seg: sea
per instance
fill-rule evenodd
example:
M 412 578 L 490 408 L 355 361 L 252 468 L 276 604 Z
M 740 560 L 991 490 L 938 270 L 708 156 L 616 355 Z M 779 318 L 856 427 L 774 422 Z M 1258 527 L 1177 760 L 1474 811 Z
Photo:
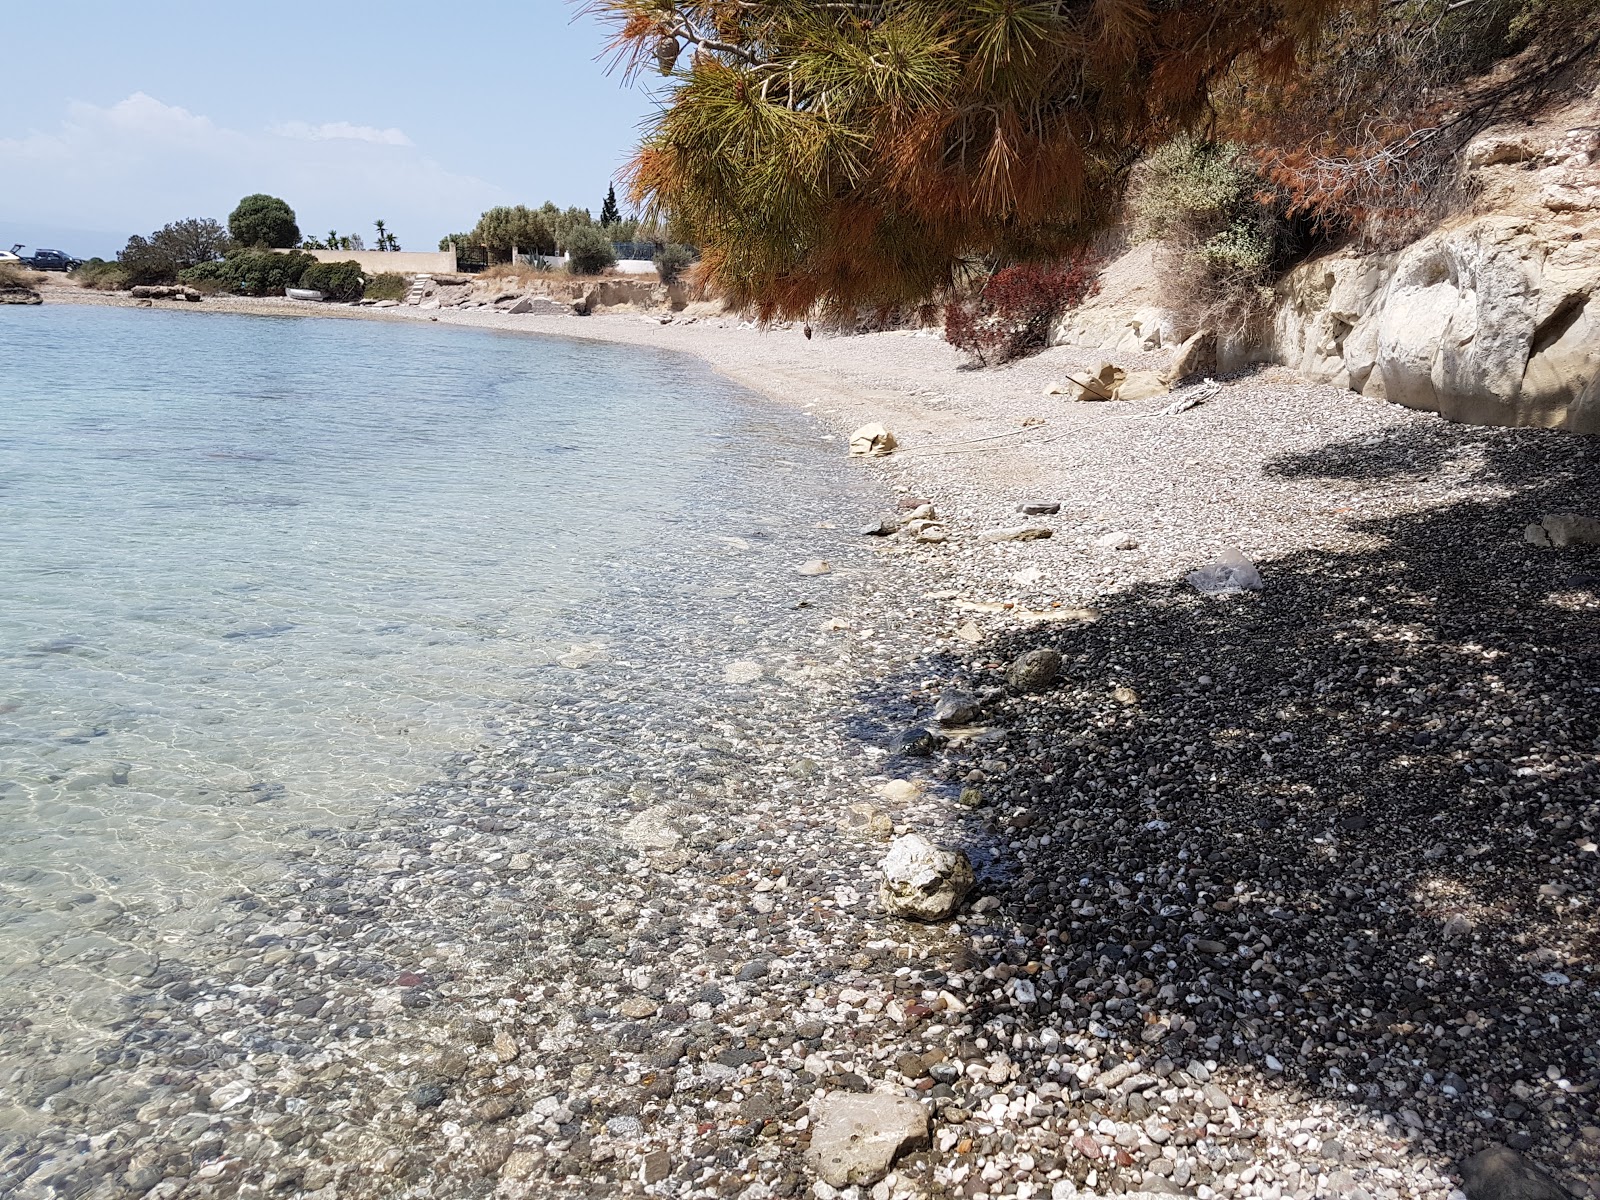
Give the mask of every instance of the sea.
M 318 853 L 314 834 L 360 823 L 383 799 L 427 783 L 445 762 L 554 693 L 539 681 L 606 656 L 610 613 L 631 628 L 716 619 L 716 603 L 685 607 L 678 599 L 786 588 L 798 563 L 850 535 L 825 518 L 872 502 L 818 422 L 755 397 L 686 357 L 643 349 L 434 325 L 49 304 L 0 314 L 0 1024 L 70 1054 L 105 1042 L 135 978 L 166 958 L 203 960 L 223 896 L 282 875 L 286 861 Z

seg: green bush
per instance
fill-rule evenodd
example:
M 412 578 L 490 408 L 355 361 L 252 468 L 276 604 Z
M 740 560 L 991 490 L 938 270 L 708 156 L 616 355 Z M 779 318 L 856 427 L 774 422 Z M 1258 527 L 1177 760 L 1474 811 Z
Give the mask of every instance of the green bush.
M 1259 317 L 1271 296 L 1270 286 L 1291 236 L 1290 226 L 1267 186 L 1235 145 L 1180 137 L 1156 150 L 1139 168 L 1128 208 L 1133 241 L 1161 241 L 1169 261 L 1163 275 L 1166 304 L 1199 326 L 1230 335 L 1242 332 Z
M 265 194 L 253 194 L 243 198 L 228 219 L 228 229 L 233 241 L 242 247 L 287 248 L 297 246 L 301 239 L 294 212 L 284 200 Z
M 130 285 L 144 285 L 167 284 L 175 281 L 181 268 L 178 262 L 168 248 L 142 236 L 134 235 L 129 238 L 125 247 L 118 255 L 118 260 Z
M 180 281 L 198 286 L 202 283 L 215 283 L 220 290 L 236 294 L 255 296 L 281 295 L 286 287 L 298 286 L 303 273 L 318 262 L 313 256 L 295 251 L 283 253 L 261 250 L 232 251 L 223 261 L 204 263 L 180 273 Z
M 661 247 L 655 256 L 653 262 L 661 282 L 669 285 L 677 282 L 681 275 L 695 262 L 695 256 L 690 247 L 680 244 L 668 244 Z
M 1253 171 L 1243 163 L 1240 148 L 1228 143 L 1206 143 L 1182 136 L 1157 150 L 1141 166 L 1132 201 L 1132 234 L 1135 241 L 1164 240 L 1176 237 L 1204 240 L 1229 223 L 1240 209 L 1248 207 L 1259 183 Z
M 614 266 L 617 261 L 615 247 L 607 233 L 594 226 L 577 226 L 568 233 L 566 240 L 566 249 L 569 257 L 568 268 L 571 273 L 577 275 L 597 275 Z
M 91 290 L 106 291 L 125 290 L 132 286 L 128 271 L 121 263 L 108 261 L 95 256 L 70 273 L 70 277 L 81 286 Z
M 403 274 L 392 272 L 385 272 L 368 279 L 363 298 L 375 300 L 402 300 L 409 294 L 410 280 Z
M 300 277 L 298 286 L 322 292 L 326 300 L 344 302 L 355 301 L 362 298 L 365 286 L 365 279 L 361 267 L 354 261 L 338 262 L 318 262 L 306 268 Z

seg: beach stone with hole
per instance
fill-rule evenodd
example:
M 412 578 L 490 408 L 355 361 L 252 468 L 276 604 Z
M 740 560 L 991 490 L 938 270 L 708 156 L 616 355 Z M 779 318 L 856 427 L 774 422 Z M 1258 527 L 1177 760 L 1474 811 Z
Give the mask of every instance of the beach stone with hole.
M 881 1093 L 860 1094 L 833 1093 L 822 1098 L 806 1159 L 822 1180 L 832 1187 L 869 1186 L 884 1178 L 896 1160 L 907 1151 L 926 1145 L 928 1138 L 928 1114 L 921 1104 L 905 1097 Z
M 894 841 L 882 865 L 883 879 L 880 889 L 880 898 L 886 909 L 894 915 L 923 922 L 943 921 L 954 913 L 975 883 L 972 866 L 963 851 L 945 849 L 918 834 L 907 834 Z

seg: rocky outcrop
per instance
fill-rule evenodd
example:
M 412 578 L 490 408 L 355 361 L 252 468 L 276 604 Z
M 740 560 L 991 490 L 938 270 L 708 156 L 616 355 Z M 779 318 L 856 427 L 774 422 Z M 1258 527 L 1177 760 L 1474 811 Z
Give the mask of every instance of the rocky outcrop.
M 1378 254 L 1338 253 L 1303 264 L 1280 282 L 1273 311 L 1262 332 L 1247 341 L 1211 338 L 1161 307 L 1159 251 L 1136 246 L 1106 268 L 1100 294 L 1061 322 L 1053 344 L 1128 355 L 1158 350 L 1177 354 L 1163 381 L 1269 362 L 1289 366 L 1307 378 L 1475 424 L 1548 427 L 1600 434 L 1600 94 L 1551 111 L 1529 125 L 1488 130 L 1465 149 L 1461 165 L 1475 194 L 1474 209 L 1399 251 Z
M 42 296 L 38 291 L 24 287 L 0 287 L 0 304 L 11 305 L 37 305 L 42 303 Z
M 131 296 L 137 299 L 168 299 L 198 302 L 202 301 L 202 294 L 194 288 L 186 285 L 141 285 L 131 288 Z
M 1284 363 L 1310 378 L 1475 424 L 1544 426 L 1600 434 L 1600 245 L 1529 217 L 1487 216 L 1439 231 L 1396 254 L 1373 256 L 1341 255 L 1304 264 L 1283 281 L 1272 333 L 1264 345 L 1235 356 Z

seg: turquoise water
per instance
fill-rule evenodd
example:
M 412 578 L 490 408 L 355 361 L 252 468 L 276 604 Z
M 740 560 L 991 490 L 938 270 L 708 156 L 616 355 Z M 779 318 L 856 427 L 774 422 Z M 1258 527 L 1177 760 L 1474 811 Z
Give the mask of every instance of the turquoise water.
M 419 784 L 450 753 L 477 743 L 494 713 L 518 702 L 537 672 L 579 667 L 607 650 L 593 635 L 593 606 L 646 563 L 692 571 L 725 539 L 759 521 L 776 477 L 818 450 L 815 429 L 774 413 L 686 359 L 629 349 L 411 325 L 45 305 L 0 316 L 0 791 L 0 1010 L 92 1030 L 119 978 L 161 952 L 194 952 L 224 890 L 305 849 L 308 831 L 357 819 L 382 795 Z M 581 613 L 591 633 L 577 645 L 565 628 Z

